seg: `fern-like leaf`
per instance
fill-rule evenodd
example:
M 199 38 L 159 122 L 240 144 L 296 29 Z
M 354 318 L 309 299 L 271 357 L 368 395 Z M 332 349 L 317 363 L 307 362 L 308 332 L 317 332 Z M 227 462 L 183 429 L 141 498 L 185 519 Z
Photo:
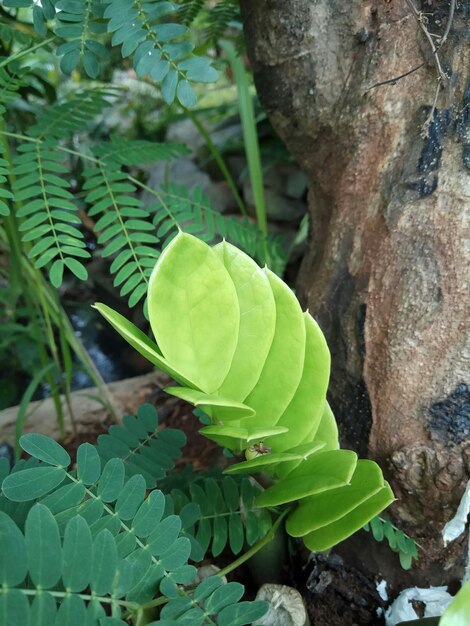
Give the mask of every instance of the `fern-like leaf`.
M 181 518 L 184 532 L 192 542 L 191 558 L 197 561 L 202 560 L 209 549 L 215 558 L 228 546 L 233 554 L 239 554 L 246 544 L 251 546 L 267 534 L 273 525 L 270 512 L 255 507 L 254 499 L 262 490 L 245 477 L 237 479 L 230 477 L 212 477 L 203 479 L 193 476 L 188 489 L 172 489 L 171 494 L 175 509 Z
M 93 147 L 93 152 L 106 164 L 114 163 L 118 166 L 133 166 L 145 164 L 160 160 L 170 160 L 176 157 L 186 155 L 190 152 L 186 145 L 166 142 L 164 143 L 152 142 L 144 140 L 137 140 L 129 141 L 117 135 L 112 135 L 109 142 L 102 142 Z
M 169 105 L 177 98 L 182 105 L 190 107 L 195 104 L 196 98 L 191 82 L 213 82 L 218 78 L 218 72 L 212 67 L 209 58 L 192 55 L 193 45 L 189 38 L 188 27 L 171 20 L 177 16 L 179 5 L 163 0 L 152 2 L 141 0 L 114 0 L 108 2 L 104 14 L 108 21 L 108 31 L 113 33 L 112 45 L 122 45 L 121 52 L 123 58 L 132 55 L 134 67 L 139 77 L 150 76 L 154 81 L 162 83 L 161 88 L 162 97 Z
M 88 191 L 86 201 L 91 207 L 88 213 L 90 217 L 99 217 L 94 228 L 98 236 L 98 243 L 103 245 L 102 256 L 107 257 L 114 256 L 110 271 L 115 274 L 114 285 L 120 287 L 120 296 L 129 296 L 129 306 L 135 306 L 146 294 L 149 276 L 159 255 L 157 238 L 154 233 L 154 228 L 149 218 L 149 213 L 143 206 L 142 202 L 135 197 L 135 186 L 128 181 L 128 176 L 114 167 L 107 167 L 99 161 L 99 166 L 84 171 L 85 182 L 84 189 Z
M 183 0 L 179 12 L 181 21 L 188 26 L 192 24 L 201 13 L 206 5 L 206 0 Z
M 154 214 L 153 221 L 156 228 L 157 236 L 164 241 L 164 248 L 175 235 L 178 229 L 193 234 L 207 242 L 213 241 L 215 237 L 224 238 L 239 246 L 248 254 L 263 264 L 265 260 L 265 252 L 264 238 L 257 225 L 252 223 L 245 219 L 224 216 L 212 207 L 210 199 L 197 187 L 190 195 L 186 187 L 173 184 L 163 186 L 157 197 L 157 201 L 150 206 L 149 210 Z M 266 243 L 270 264 L 277 273 L 281 273 L 286 261 L 286 256 L 283 250 L 281 237 L 268 236 Z
M 9 161 L 2 156 L 4 153 L 4 144 L 0 139 L 0 216 L 6 217 L 6 216 L 10 215 L 10 208 L 8 202 L 12 200 L 14 197 L 11 191 L 7 188 L 9 171 Z
M 90 127 L 105 108 L 110 106 L 109 98 L 116 97 L 116 90 L 98 88 L 100 89 L 87 90 L 75 93 L 70 99 L 56 103 L 45 110 L 35 123 L 28 130 L 28 136 L 40 139 L 54 137 L 64 139 L 75 133 L 82 133 Z
M 22 79 L 25 73 L 25 70 L 20 70 L 16 72 L 0 67 L 0 115 L 4 115 L 5 109 L 3 105 L 12 103 L 18 96 L 18 90 L 22 87 L 24 83 Z
M 168 513 L 164 494 L 154 490 L 147 498 L 145 479 L 138 473 L 127 479 L 123 461 L 115 457 L 102 464 L 97 448 L 84 443 L 78 448 L 76 472 L 70 469 L 70 457 L 58 443 L 42 435 L 30 434 L 21 439 L 22 448 L 33 457 L 32 462 L 21 462 L 5 477 L 7 469 L 2 465 L 1 502 L 26 503 L 30 506 L 23 525 L 18 526 L 4 508 L 0 506 L 0 615 L 8 615 L 7 623 L 35 626 L 46 623 L 85 623 L 98 626 L 106 621 L 104 606 L 112 606 L 112 624 L 126 624 L 121 618 L 138 613 L 146 603 L 157 597 L 166 605 L 161 614 L 161 623 L 186 624 L 190 617 L 200 624 L 247 624 L 263 615 L 267 607 L 265 603 L 239 602 L 243 594 L 243 586 L 236 583 L 223 584 L 221 577 L 207 579 L 187 592 L 182 586 L 194 582 L 196 569 L 187 563 L 191 548 L 188 538 L 181 535 L 182 520 L 178 515 Z
M 81 279 L 87 278 L 87 270 L 79 259 L 86 259 L 90 257 L 83 239 L 83 234 L 77 227 L 81 222 L 71 193 L 68 189 L 68 183 L 58 175 L 68 173 L 60 159 L 60 154 L 57 150 L 57 142 L 52 138 L 40 143 L 36 142 L 22 145 L 17 149 L 19 153 L 14 160 L 13 174 L 17 177 L 13 191 L 17 208 L 16 216 L 21 219 L 19 230 L 23 233 L 22 240 L 28 246 L 32 244 L 28 252 L 29 258 L 34 259 L 35 268 L 49 266 L 49 277 L 52 284 L 57 287 L 62 283 L 63 272 L 66 267 Z
M 26 33 L 18 28 L 17 28 L 15 22 L 9 23 L 0 23 L 0 40 L 4 45 L 9 46 L 15 44 L 19 46 L 23 46 L 27 47 L 31 45 L 33 38 L 30 34 Z
M 108 57 L 108 50 L 92 36 L 105 32 L 105 26 L 102 22 L 104 8 L 99 0 L 60 0 L 54 4 L 58 11 L 55 17 L 56 21 L 55 32 L 58 36 L 67 40 L 57 48 L 57 55 L 61 57 L 60 66 L 64 74 L 70 74 L 81 62 L 87 75 L 91 78 L 97 78 L 100 71 L 100 62 Z
M 239 2 L 236 0 L 220 0 L 207 12 L 207 40 L 213 43 L 217 43 L 231 25 L 238 24 L 241 28 L 241 22 Z
M 370 531 L 375 540 L 379 542 L 386 539 L 391 550 L 399 555 L 400 563 L 403 569 L 407 570 L 411 567 L 413 560 L 418 558 L 418 545 L 413 539 L 397 528 L 389 521 L 376 515 L 364 528 L 365 531 Z
M 108 434 L 99 436 L 97 447 L 98 454 L 104 462 L 112 458 L 119 458 L 124 461 L 127 475 L 131 476 L 137 474 L 144 475 L 148 489 L 155 487 L 156 483 L 165 476 L 167 471 L 174 467 L 174 459 L 181 457 L 181 448 L 186 442 L 186 437 L 182 431 L 168 428 L 157 430 L 158 422 L 158 413 L 152 405 L 144 404 L 139 409 L 136 416 L 128 415 L 124 417 L 121 425 L 114 425 L 110 427 Z

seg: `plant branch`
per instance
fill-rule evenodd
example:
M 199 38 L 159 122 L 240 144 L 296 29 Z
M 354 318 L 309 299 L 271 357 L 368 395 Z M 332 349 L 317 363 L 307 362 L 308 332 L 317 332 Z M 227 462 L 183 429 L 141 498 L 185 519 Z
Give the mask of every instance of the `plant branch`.
M 441 48 L 447 39 L 452 27 L 455 12 L 456 4 L 456 0 L 450 0 L 450 5 L 449 14 L 445 31 L 441 38 L 439 40 L 438 44 L 438 48 Z
M 0 68 L 5 66 L 12 62 L 37 50 L 38 49 L 47 45 L 55 40 L 55 36 L 45 40 L 39 43 L 32 47 L 18 52 L 6 58 L 4 61 L 0 62 Z
M 193 112 L 185 108 L 184 111 L 193 123 L 206 143 L 208 148 L 212 155 L 225 179 L 228 184 L 241 213 L 245 217 L 247 217 L 247 211 L 244 203 L 239 193 L 236 185 L 219 150 L 212 140 L 209 134 Z
M 377 87 L 388 84 L 396 84 L 400 80 L 412 74 L 422 68 L 425 65 L 424 62 L 419 65 L 408 71 L 400 75 L 393 78 L 382 81 L 375 83 L 369 87 L 368 87 L 366 91 L 369 91 Z
M 440 59 L 438 53 L 439 43 L 437 47 L 434 42 L 431 34 L 428 30 L 424 22 L 423 15 L 416 7 L 413 2 L 413 0 L 406 0 L 407 3 L 415 17 L 421 29 L 429 43 L 432 51 L 434 60 L 439 77 L 441 81 L 445 82 L 449 79 L 447 75 L 443 70 Z

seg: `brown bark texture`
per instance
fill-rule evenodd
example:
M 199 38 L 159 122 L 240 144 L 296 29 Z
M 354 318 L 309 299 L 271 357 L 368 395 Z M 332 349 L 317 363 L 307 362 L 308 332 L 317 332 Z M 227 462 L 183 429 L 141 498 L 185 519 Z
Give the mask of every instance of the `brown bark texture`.
M 470 1 L 414 0 L 418 17 L 404 0 L 242 0 L 242 15 L 259 97 L 274 127 L 308 176 L 311 228 L 308 250 L 298 278 L 298 294 L 325 332 L 332 352 L 331 402 L 340 425 L 342 444 L 379 461 L 398 498 L 391 510 L 397 523 L 423 544 L 421 567 L 409 579 L 422 584 L 443 582 L 460 577 L 465 547 L 464 538 L 445 550 L 440 535 L 444 523 L 454 514 L 470 473 L 469 315 L 470 105 Z M 435 56 L 425 31 L 442 36 L 447 30 L 451 8 L 455 8 L 448 35 Z M 436 97 L 440 64 L 444 76 Z M 408 76 L 385 83 L 414 69 Z

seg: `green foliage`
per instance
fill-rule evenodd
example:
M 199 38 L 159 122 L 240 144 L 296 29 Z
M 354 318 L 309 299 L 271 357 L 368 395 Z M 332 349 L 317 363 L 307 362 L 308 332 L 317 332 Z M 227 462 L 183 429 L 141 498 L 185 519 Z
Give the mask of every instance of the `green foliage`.
M 210 243 L 217 238 L 224 238 L 243 249 L 246 253 L 260 262 L 264 261 L 267 252 L 270 261 L 270 265 L 276 273 L 282 274 L 287 260 L 282 245 L 282 239 L 278 236 L 269 236 L 265 238 L 260 231 L 259 227 L 248 220 L 235 217 L 225 216 L 213 208 L 210 199 L 197 188 L 190 194 L 186 187 L 174 183 L 169 185 L 164 185 L 149 209 L 153 214 L 153 222 L 156 228 L 157 236 L 164 240 L 163 248 L 169 243 L 179 230 L 196 235 L 199 238 Z
M 174 459 L 181 457 L 181 448 L 186 444 L 186 438 L 182 431 L 168 428 L 157 430 L 158 422 L 158 413 L 152 405 L 145 404 L 140 407 L 136 416 L 125 415 L 121 424 L 111 426 L 107 435 L 98 436 L 97 451 L 102 461 L 106 462 L 113 458 L 120 458 L 125 464 L 126 476 L 131 476 L 139 474 L 145 478 L 147 489 L 154 488 L 157 482 L 164 478 L 168 470 L 174 468 Z
M 121 46 L 122 58 L 131 57 L 137 75 L 142 78 L 148 76 L 155 82 L 161 83 L 161 94 L 166 103 L 171 104 L 177 99 L 183 106 L 192 107 L 196 102 L 196 96 L 192 85 L 199 82 L 208 83 L 216 81 L 218 74 L 207 57 L 194 55 L 189 29 L 185 24 L 175 21 L 179 16 L 179 5 L 165 0 L 154 2 L 142 0 L 91 0 L 84 1 L 74 0 L 46 0 L 40 4 L 27 0 L 5 0 L 5 6 L 10 8 L 31 7 L 34 27 L 39 36 L 46 36 L 50 27 L 63 42 L 56 50 L 62 71 L 68 75 L 80 65 L 88 77 L 96 80 L 109 56 L 109 51 L 101 41 L 100 35 L 106 32 L 112 34 L 111 46 Z
M 416 542 L 402 531 L 397 528 L 389 521 L 377 516 L 372 519 L 368 524 L 364 526 L 364 530 L 371 532 L 375 540 L 379 542 L 386 539 L 391 550 L 398 553 L 402 568 L 406 570 L 410 569 L 412 564 L 413 560 L 418 558 L 418 551 Z
M 34 260 L 35 267 L 40 268 L 49 264 L 49 279 L 56 288 L 62 283 L 63 272 L 66 267 L 82 280 L 87 278 L 87 271 L 81 260 L 89 258 L 82 232 L 76 226 L 82 223 L 77 214 L 77 206 L 73 203 L 74 195 L 67 189 L 68 183 L 58 175 L 67 172 L 60 159 L 60 153 L 56 150 L 57 140 L 48 139 L 41 143 L 22 144 L 19 149 L 19 154 L 14 160 L 12 173 L 16 178 L 13 190 L 15 201 L 18 207 L 16 214 L 22 220 L 19 229 L 22 234 L 22 241 L 30 245 L 27 256 Z
M 467 581 L 462 587 L 455 597 L 450 605 L 447 609 L 439 622 L 439 626 L 464 626 L 469 623 L 470 611 L 470 581 Z
M 161 467 L 172 466 L 170 456 L 184 440 L 182 433 L 168 429 L 156 431 L 157 417 L 155 408 L 143 404 L 136 417 L 126 416 L 122 426 L 111 427 L 109 436 L 103 436 L 96 447 L 86 443 L 78 447 L 76 468 L 72 469 L 69 455 L 58 443 L 42 435 L 33 434 L 22 436 L 21 447 L 32 457 L 28 462 L 20 461 L 10 472 L 3 459 L 0 463 L 0 621 L 4 626 L 56 624 L 125 624 L 124 618 L 165 605 L 154 624 L 196 624 L 243 625 L 262 617 L 267 605 L 261 602 L 239 602 L 243 594 L 243 586 L 237 583 L 224 584 L 221 577 L 209 578 L 195 585 L 196 568 L 187 563 L 193 546 L 184 528 L 195 516 L 185 506 L 178 515 L 174 513 L 172 500 L 156 489 L 147 494 L 150 475 L 152 487 L 161 475 Z M 139 459 L 151 458 L 151 465 L 142 464 L 144 472 L 138 473 Z M 105 607 L 111 607 L 113 621 L 106 617 Z M 234 504 L 233 487 L 226 499 Z M 152 451 L 150 456 L 142 456 L 145 449 Z
M 0 142 L 0 216 L 6 217 L 10 215 L 10 209 L 8 203 L 8 201 L 13 199 L 13 194 L 10 190 L 5 188 L 4 185 L 8 180 L 9 168 L 9 163 L 6 159 L 2 157 L 4 151 L 4 147 L 2 142 Z
M 29 137 L 37 138 L 42 140 L 46 138 L 54 137 L 58 139 L 65 139 L 76 133 L 82 133 L 89 130 L 91 126 L 96 125 L 97 118 L 106 108 L 110 107 L 110 99 L 117 97 L 117 92 L 111 88 L 96 88 L 76 92 L 69 98 L 55 103 L 42 112 L 34 125 L 30 126 L 27 133 Z
M 236 0 L 220 0 L 215 3 L 211 3 L 207 0 L 183 0 L 180 9 L 181 20 L 188 26 L 196 22 L 201 25 L 202 35 L 202 40 L 206 43 L 217 45 L 222 37 L 228 35 L 229 28 L 233 28 L 237 31 L 241 31 L 241 22 L 239 2 Z M 241 47 L 243 39 L 237 35 L 237 47 Z
M 111 271 L 114 275 L 114 285 L 120 289 L 120 295 L 127 297 L 132 308 L 146 296 L 149 276 L 161 251 L 181 228 L 209 240 L 222 236 L 239 245 L 256 258 L 264 258 L 266 245 L 276 270 L 281 272 L 286 260 L 279 238 L 264 239 L 256 225 L 230 217 L 223 216 L 212 208 L 210 200 L 196 189 L 190 197 L 186 188 L 174 184 L 165 186 L 160 190 L 152 190 L 129 174 L 127 168 L 161 160 L 167 160 L 187 153 L 187 148 L 182 144 L 148 142 L 143 140 L 126 141 L 114 134 L 109 141 L 100 141 L 91 147 L 92 153 L 76 153 L 83 159 L 85 166 L 82 173 L 88 215 L 96 221 L 94 227 L 103 256 L 112 258 Z M 76 200 L 69 186 L 67 160 L 70 151 L 60 142 L 72 134 L 91 127 L 115 95 L 111 90 L 97 89 L 74 93 L 72 98 L 48 108 L 29 129 L 10 168 L 7 159 L 0 160 L 0 176 L 13 175 L 15 179 L 14 191 L 0 189 L 0 212 L 6 216 L 10 210 L 7 201 L 15 202 L 20 231 L 29 257 L 37 268 L 47 267 L 53 286 L 60 286 L 65 268 L 81 279 L 86 279 L 87 272 L 83 261 L 91 257 L 85 246 Z M 156 200 L 146 208 L 137 196 L 139 189 L 146 188 Z
M 201 562 L 209 549 L 215 558 L 228 546 L 233 554 L 238 555 L 246 545 L 251 546 L 264 537 L 273 526 L 270 511 L 259 509 L 255 504 L 255 498 L 262 490 L 247 478 L 218 477 L 202 478 L 194 474 L 189 476 L 189 485 L 181 489 L 173 488 L 170 493 L 177 512 L 181 517 L 184 531 L 192 542 L 191 559 Z
M 15 101 L 18 96 L 18 91 L 23 84 L 22 77 L 24 71 L 10 71 L 3 67 L 0 67 L 0 114 L 4 114 L 5 110 L 4 105 Z
M 144 355 L 148 355 L 184 386 L 167 388 L 168 392 L 192 403 L 208 415 L 212 423 L 202 428 L 201 433 L 237 454 L 244 451 L 246 460 L 229 468 L 228 472 L 267 473 L 275 482 L 255 498 L 258 507 L 274 507 L 294 503 L 298 505 L 287 517 L 286 529 L 292 536 L 301 537 L 310 550 L 326 550 L 365 525 L 393 500 L 393 495 L 378 466 L 373 461 L 358 461 L 356 453 L 338 449 L 337 430 L 333 415 L 326 401 L 330 359 L 325 340 L 318 326 L 308 313 L 303 313 L 294 294 L 271 270 L 259 268 L 249 257 L 227 242 L 211 247 L 191 235 L 179 233 L 160 258 L 150 277 L 148 296 L 149 319 L 156 343 L 143 340 L 130 324 L 102 305 L 97 307 L 120 333 Z

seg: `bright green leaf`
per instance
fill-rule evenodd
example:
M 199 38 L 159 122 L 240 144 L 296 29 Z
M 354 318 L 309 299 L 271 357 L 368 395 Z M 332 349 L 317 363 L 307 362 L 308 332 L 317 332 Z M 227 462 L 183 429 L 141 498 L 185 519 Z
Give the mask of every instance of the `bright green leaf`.
M 148 301 L 150 322 L 158 344 L 165 358 L 185 376 L 196 383 L 197 387 L 209 394 L 218 389 L 228 373 L 238 339 L 239 307 L 235 289 L 224 266 L 212 249 L 194 237 L 179 233 L 160 257 L 150 278 Z M 223 326 L 218 322 L 224 318 Z

